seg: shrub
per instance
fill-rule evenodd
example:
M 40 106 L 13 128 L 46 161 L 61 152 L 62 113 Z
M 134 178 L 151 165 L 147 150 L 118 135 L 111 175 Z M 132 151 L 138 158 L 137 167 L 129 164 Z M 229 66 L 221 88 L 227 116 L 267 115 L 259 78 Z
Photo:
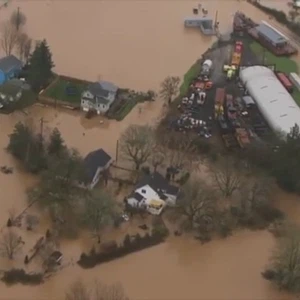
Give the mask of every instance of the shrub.
M 153 227 L 151 233 L 153 237 L 164 238 L 168 236 L 169 235 L 169 231 L 168 229 L 161 218 L 159 217 L 157 217 L 153 219 L 153 224 L 152 222 Z
M 268 280 L 272 281 L 276 279 L 277 275 L 277 273 L 273 270 L 267 269 L 267 270 L 261 273 L 263 277 L 267 280 Z
M 19 283 L 24 284 L 34 284 L 32 285 L 41 284 L 43 281 L 43 275 L 40 273 L 31 274 L 27 274 L 23 269 L 12 269 L 8 271 L 5 271 L 3 276 L 1 280 L 6 283 L 6 284 L 11 285 Z
M 78 264 L 83 268 L 92 268 L 98 264 L 106 262 L 122 257 L 126 255 L 161 243 L 164 242 L 165 232 L 164 235 L 160 234 L 153 235 L 151 236 L 146 234 L 144 237 L 136 236 L 132 242 L 129 235 L 126 235 L 123 242 L 123 246 L 115 248 L 109 252 L 105 252 L 95 253 L 93 252 L 88 255 L 84 253 L 81 254 Z

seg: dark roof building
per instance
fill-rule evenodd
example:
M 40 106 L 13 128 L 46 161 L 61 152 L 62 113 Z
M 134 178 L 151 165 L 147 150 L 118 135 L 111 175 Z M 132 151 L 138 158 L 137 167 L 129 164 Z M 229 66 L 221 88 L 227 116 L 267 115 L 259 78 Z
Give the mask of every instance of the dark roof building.
M 108 166 L 112 161 L 111 155 L 107 154 L 102 148 L 91 152 L 85 157 L 84 162 L 87 178 L 89 181 L 93 181 L 99 169 L 102 170 L 106 169 Z
M 6 74 L 16 69 L 21 69 L 23 65 L 23 63 L 17 58 L 13 55 L 9 55 L 9 56 L 4 57 L 0 59 L 0 70 L 4 73 Z

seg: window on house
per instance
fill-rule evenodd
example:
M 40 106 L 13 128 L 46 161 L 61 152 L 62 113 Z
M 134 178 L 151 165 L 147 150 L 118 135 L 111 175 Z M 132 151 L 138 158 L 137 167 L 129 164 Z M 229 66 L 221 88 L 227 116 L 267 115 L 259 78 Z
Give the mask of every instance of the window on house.
M 144 194 L 146 193 L 146 190 L 144 189 L 143 188 L 141 192 Z

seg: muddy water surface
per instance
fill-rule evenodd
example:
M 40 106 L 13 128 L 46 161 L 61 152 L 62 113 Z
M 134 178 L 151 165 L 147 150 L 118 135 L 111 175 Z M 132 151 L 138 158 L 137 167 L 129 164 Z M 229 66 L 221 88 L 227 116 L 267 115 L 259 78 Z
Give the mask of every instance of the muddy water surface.
M 18 4 L 27 17 L 27 31 L 35 39 L 47 38 L 53 52 L 57 72 L 77 77 L 93 80 L 100 78 L 113 81 L 121 86 L 139 89 L 157 89 L 160 81 L 167 75 L 182 75 L 197 58 L 209 47 L 214 39 L 204 37 L 196 30 L 184 30 L 183 25 L 184 17 L 192 15 L 193 2 L 185 1 L 26 1 L 12 2 L 8 8 L 0 11 L 0 18 L 5 19 Z M 260 273 L 266 263 L 274 242 L 268 232 L 241 232 L 228 239 L 215 241 L 203 246 L 190 239 L 181 238 L 171 239 L 164 244 L 84 272 L 73 264 L 81 252 L 87 248 L 88 242 L 86 238 L 75 242 L 63 242 L 62 247 L 67 267 L 45 284 L 38 287 L 29 287 L 17 286 L 10 288 L 0 285 L 0 290 L 5 299 L 61 299 L 68 284 L 80 277 L 90 285 L 96 278 L 109 283 L 119 281 L 123 284 L 132 299 L 255 299 L 290 299 L 287 295 L 280 293 L 263 280 Z M 29 116 L 18 113 L 8 116 L 0 115 L 0 163 L 15 167 L 14 175 L 4 175 L 0 173 L 1 205 L 0 216 L 1 224 L 5 224 L 8 216 L 8 211 L 12 206 L 21 211 L 26 204 L 25 189 L 36 181 L 24 173 L 3 149 L 7 144 L 7 137 L 18 120 L 32 119 L 38 127 L 38 120 L 43 116 L 45 123 L 45 135 L 50 131 L 46 128 L 59 127 L 68 145 L 76 148 L 84 155 L 97 148 L 102 147 L 114 157 L 116 150 L 116 143 L 121 133 L 130 124 L 151 124 L 156 123 L 163 110 L 161 102 L 143 105 L 141 114 L 136 107 L 122 123 L 100 119 L 86 120 L 77 113 L 38 107 L 34 107 L 28 110 Z M 264 15 L 243 1 L 205 1 L 203 5 L 213 17 L 217 7 L 221 31 L 225 32 L 230 31 L 233 13 L 237 10 L 242 10 L 257 20 L 267 19 Z M 285 201 L 284 210 L 297 217 L 295 206 L 300 208 L 295 197 L 278 193 L 278 202 Z M 30 235 L 26 234 L 27 248 L 31 246 L 34 239 L 43 233 L 43 229 Z M 0 267 L 8 267 L 7 262 Z

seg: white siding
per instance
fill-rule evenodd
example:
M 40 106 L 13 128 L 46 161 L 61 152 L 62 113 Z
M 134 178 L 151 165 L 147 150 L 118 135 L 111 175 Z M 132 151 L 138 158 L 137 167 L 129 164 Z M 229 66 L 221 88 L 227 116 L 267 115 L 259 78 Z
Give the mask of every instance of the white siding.
M 296 124 L 300 125 L 300 109 L 291 96 L 283 86 L 274 73 L 269 68 L 261 66 L 251 66 L 240 71 L 240 78 L 245 85 L 249 93 L 255 101 L 259 109 L 271 128 L 275 131 L 279 131 L 285 134 L 289 133 L 291 128 Z
M 135 193 L 136 192 L 142 195 L 144 198 L 149 199 L 160 199 L 159 195 L 148 185 L 146 185 L 142 187 L 137 189 L 136 189 Z

